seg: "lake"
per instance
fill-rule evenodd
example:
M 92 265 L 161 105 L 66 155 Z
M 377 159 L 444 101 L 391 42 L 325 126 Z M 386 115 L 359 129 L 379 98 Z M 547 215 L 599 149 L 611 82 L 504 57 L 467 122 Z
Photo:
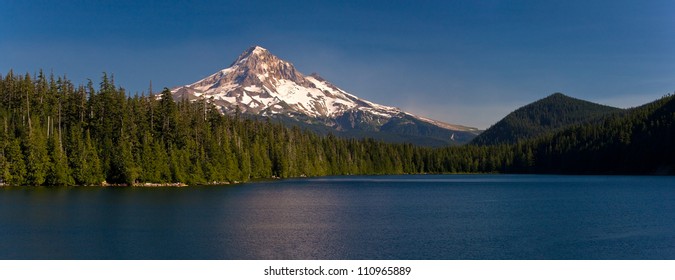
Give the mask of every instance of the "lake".
M 235 185 L 175 188 L 23 187 L 0 188 L 0 259 L 671 259 L 675 259 L 675 177 L 623 176 L 475 175 L 410 175 L 406 176 L 360 176 L 293 179 Z

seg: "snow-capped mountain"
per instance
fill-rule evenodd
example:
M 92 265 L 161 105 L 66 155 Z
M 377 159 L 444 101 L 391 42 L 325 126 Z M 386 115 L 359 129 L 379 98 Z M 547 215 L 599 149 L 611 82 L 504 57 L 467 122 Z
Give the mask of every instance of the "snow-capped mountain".
M 396 108 L 377 104 L 357 97 L 337 87 L 315 74 L 306 76 L 296 70 L 291 63 L 281 60 L 262 47 L 255 46 L 246 50 L 228 67 L 192 84 L 176 87 L 171 90 L 175 99 L 199 100 L 204 99 L 215 105 L 224 113 L 234 112 L 238 108 L 240 112 L 253 115 L 274 117 L 319 131 L 332 131 L 350 136 L 367 136 L 397 142 L 414 142 L 420 144 L 438 145 L 467 142 L 480 133 L 479 129 L 445 123 L 414 115 Z

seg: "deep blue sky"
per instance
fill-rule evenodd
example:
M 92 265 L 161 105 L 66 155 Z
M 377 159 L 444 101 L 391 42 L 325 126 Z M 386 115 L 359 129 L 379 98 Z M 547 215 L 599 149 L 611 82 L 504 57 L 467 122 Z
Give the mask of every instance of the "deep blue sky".
M 59 75 L 66 75 L 76 83 L 84 83 L 88 77 L 97 82 L 104 71 L 114 74 L 116 83 L 132 94 L 146 91 L 151 79 L 155 90 L 190 83 L 228 66 L 243 50 L 252 45 L 261 45 L 283 59 L 290 61 L 304 74 L 316 72 L 338 86 L 360 97 L 448 122 L 486 128 L 516 108 L 556 92 L 613 106 L 628 107 L 640 105 L 675 90 L 675 1 L 335 1 L 202 1 L 196 4 L 185 1 L 111 1 L 107 5 L 97 1 L 0 1 L 0 71 L 3 75 L 10 70 L 33 73 L 40 69 Z

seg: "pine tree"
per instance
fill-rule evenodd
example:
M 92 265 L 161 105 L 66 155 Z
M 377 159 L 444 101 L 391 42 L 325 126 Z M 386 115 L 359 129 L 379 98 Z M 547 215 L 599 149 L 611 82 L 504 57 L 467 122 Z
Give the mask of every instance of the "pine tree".
M 58 135 L 50 138 L 48 142 L 48 151 L 51 161 L 50 169 L 47 174 L 46 183 L 47 185 L 66 186 L 74 185 L 75 182 L 71 174 L 70 168 L 68 164 L 67 158 L 62 149 L 58 143 Z
M 41 128 L 40 123 L 36 118 L 32 123 L 34 127 L 31 131 L 25 147 L 27 163 L 27 183 L 31 185 L 38 186 L 42 185 L 46 179 L 47 173 L 51 167 L 47 150 L 46 136 Z
M 19 139 L 13 139 L 6 148 L 5 154 L 7 159 L 7 170 L 4 176 L 5 182 L 10 185 L 23 185 L 27 183 L 27 168 L 24 160 L 24 156 L 21 150 L 20 143 Z
M 73 159 L 74 161 L 75 168 L 74 176 L 77 184 L 86 185 L 97 185 L 106 180 L 102 168 L 97 149 L 91 138 L 89 131 L 87 131 L 84 140 L 78 145 L 78 157 Z

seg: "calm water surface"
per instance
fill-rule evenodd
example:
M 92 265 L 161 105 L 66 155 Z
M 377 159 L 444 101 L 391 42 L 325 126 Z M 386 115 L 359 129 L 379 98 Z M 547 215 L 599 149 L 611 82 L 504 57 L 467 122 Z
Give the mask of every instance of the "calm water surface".
M 675 259 L 675 177 L 488 175 L 420 175 L 416 176 L 377 176 L 317 178 L 254 183 L 233 186 L 168 188 L 0 188 L 0 259 Z

